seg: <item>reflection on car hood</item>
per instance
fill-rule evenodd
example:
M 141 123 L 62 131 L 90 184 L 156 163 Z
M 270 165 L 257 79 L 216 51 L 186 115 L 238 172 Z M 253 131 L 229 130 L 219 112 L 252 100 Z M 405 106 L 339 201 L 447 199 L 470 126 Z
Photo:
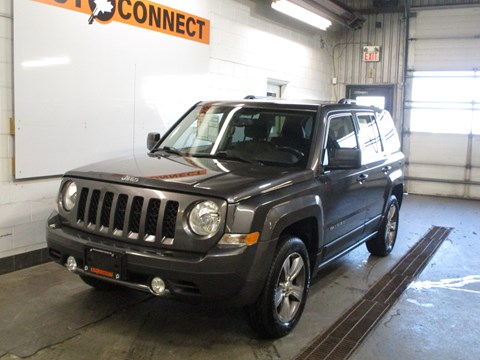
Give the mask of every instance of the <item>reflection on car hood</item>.
M 224 198 L 231 203 L 263 193 L 304 181 L 312 177 L 312 171 L 250 164 L 230 160 L 188 157 L 181 157 L 176 155 L 162 156 L 142 154 L 129 157 L 113 159 L 85 166 L 68 172 L 66 176 L 94 179 L 102 181 L 126 184 L 142 187 L 156 188 L 161 190 L 200 194 Z

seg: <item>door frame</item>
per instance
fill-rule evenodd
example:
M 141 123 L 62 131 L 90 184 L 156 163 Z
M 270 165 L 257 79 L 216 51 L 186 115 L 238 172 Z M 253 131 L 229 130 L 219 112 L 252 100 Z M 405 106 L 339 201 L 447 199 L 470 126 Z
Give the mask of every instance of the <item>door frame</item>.
M 356 96 L 360 95 L 365 96 L 385 96 L 385 110 L 389 111 L 393 118 L 394 117 L 395 91 L 395 84 L 387 84 L 377 85 L 373 85 L 346 85 L 346 97 L 349 99 L 356 99 Z

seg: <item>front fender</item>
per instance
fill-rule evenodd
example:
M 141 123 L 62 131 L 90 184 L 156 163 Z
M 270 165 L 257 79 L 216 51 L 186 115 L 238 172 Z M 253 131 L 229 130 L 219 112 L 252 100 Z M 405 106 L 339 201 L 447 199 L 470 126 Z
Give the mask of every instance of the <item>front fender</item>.
M 285 228 L 297 222 L 305 219 L 314 217 L 317 220 L 319 232 L 323 227 L 323 215 L 321 199 L 318 195 L 309 195 L 296 198 L 273 206 L 268 212 L 262 229 L 260 241 L 267 241 L 270 239 L 277 239 L 281 234 Z M 322 236 L 318 235 L 319 242 L 321 242 Z

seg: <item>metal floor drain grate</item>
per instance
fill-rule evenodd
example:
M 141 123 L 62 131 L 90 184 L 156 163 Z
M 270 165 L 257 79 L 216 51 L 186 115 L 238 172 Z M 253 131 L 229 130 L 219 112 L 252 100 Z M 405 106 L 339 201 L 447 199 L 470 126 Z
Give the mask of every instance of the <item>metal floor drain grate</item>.
M 312 342 L 295 360 L 327 360 L 347 359 L 360 344 L 361 342 L 396 301 L 411 282 L 421 272 L 440 245 L 447 237 L 452 229 L 443 227 L 433 226 L 401 260 L 396 264 L 394 268 L 376 283 L 359 302 L 354 305 L 335 323 L 326 331 Z

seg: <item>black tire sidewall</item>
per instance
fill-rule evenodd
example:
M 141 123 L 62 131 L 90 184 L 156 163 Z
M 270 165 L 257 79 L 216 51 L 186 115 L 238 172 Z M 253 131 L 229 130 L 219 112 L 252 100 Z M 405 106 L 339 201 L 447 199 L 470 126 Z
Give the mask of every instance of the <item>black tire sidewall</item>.
M 383 247 L 386 254 L 390 253 L 393 249 L 395 245 L 398 232 L 399 210 L 399 206 L 397 198 L 393 195 L 391 195 L 386 209 L 384 222 L 383 223 L 382 228 L 383 234 L 382 232 Z M 387 231 L 388 215 L 390 210 L 393 205 L 395 208 L 396 225 L 395 234 L 395 238 L 394 238 L 390 248 L 387 248 Z
M 308 253 L 304 244 L 299 238 L 293 237 L 289 237 L 284 239 L 276 254 L 269 273 L 262 296 L 262 303 L 264 319 L 266 329 L 272 337 L 277 337 L 284 336 L 294 328 L 298 322 L 304 310 L 310 282 L 310 273 Z M 277 282 L 285 259 L 293 253 L 297 253 L 303 258 L 305 269 L 305 280 L 303 297 L 297 312 L 292 320 L 288 322 L 283 322 L 279 320 L 275 305 L 275 290 L 277 286 Z
M 384 218 L 382 222 L 377 235 L 372 239 L 367 241 L 366 245 L 370 253 L 376 256 L 387 256 L 393 249 L 395 245 L 398 232 L 399 212 L 399 204 L 397 198 L 393 195 L 391 195 L 387 204 L 384 215 Z M 395 213 L 396 220 L 396 224 L 395 237 L 393 242 L 390 248 L 387 248 L 387 244 L 386 240 L 387 234 L 388 214 L 392 206 L 396 207 L 395 208 L 396 214 Z

